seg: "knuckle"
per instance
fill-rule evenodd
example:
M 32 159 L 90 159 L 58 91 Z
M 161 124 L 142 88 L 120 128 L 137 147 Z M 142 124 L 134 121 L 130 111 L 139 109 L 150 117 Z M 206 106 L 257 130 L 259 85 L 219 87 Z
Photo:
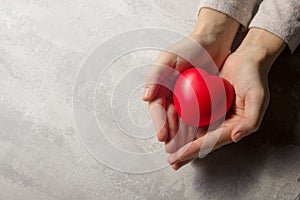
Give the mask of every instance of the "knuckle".
M 162 142 L 166 140 L 167 132 L 164 130 L 162 130 L 158 132 L 157 137 L 158 141 Z
M 176 60 L 175 61 L 174 66 L 177 71 L 184 71 L 182 70 L 190 65 L 189 62 L 180 56 L 177 56 Z
M 155 60 L 154 63 L 164 65 L 168 64 L 170 60 L 172 60 L 174 57 L 176 55 L 168 51 L 161 51 L 160 53 Z
M 177 115 L 176 110 L 174 106 L 169 106 L 168 111 L 168 116 L 174 120 L 175 118 L 176 120 Z

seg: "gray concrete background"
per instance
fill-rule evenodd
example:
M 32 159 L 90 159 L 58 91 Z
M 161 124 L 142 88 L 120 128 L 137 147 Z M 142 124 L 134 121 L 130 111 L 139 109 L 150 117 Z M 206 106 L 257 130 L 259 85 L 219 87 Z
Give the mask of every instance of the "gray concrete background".
M 74 81 L 84 59 L 98 44 L 122 32 L 137 28 L 153 26 L 172 29 L 187 35 L 192 29 L 197 11 L 197 1 L 163 0 L 151 2 L 144 0 L 118 0 L 114 1 L 94 0 L 22 0 L 0 0 L 0 196 L 0 200 L 35 199 L 49 200 L 60 199 L 99 199 L 103 200 L 126 199 L 158 199 L 162 200 L 201 199 L 243 199 L 247 200 L 274 199 L 300 200 L 300 111 L 299 107 L 300 89 L 300 57 L 299 48 L 293 57 L 286 52 L 275 62 L 270 75 L 271 103 L 260 131 L 237 144 L 230 145 L 209 155 L 205 158 L 197 161 L 177 172 L 167 168 L 147 174 L 131 174 L 115 171 L 98 162 L 89 155 L 81 143 L 74 129 L 72 107 L 72 94 Z

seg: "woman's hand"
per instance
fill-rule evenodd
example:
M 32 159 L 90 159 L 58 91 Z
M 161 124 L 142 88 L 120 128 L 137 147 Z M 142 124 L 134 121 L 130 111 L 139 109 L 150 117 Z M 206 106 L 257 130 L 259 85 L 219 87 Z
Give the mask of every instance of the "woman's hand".
M 200 135 L 197 139 L 185 145 L 176 152 L 170 155 L 169 162 L 173 167 L 174 169 L 178 169 L 193 159 L 193 158 L 202 157 L 210 151 L 221 147 L 232 142 L 237 142 L 244 137 L 256 131 L 259 127 L 269 102 L 268 73 L 271 66 L 274 61 L 285 46 L 284 42 L 276 36 L 266 31 L 259 29 L 251 29 L 239 48 L 226 59 L 221 71 L 221 76 L 231 82 L 234 87 L 236 95 L 232 111 L 223 124 L 219 126 L 214 130 L 210 131 L 205 134 Z M 210 147 L 213 146 L 213 149 L 206 149 L 206 147 Z M 204 140 L 209 141 L 204 144 Z M 210 141 L 213 144 L 208 144 Z
M 230 54 L 230 49 L 234 38 L 239 27 L 239 23 L 226 15 L 216 11 L 208 9 L 202 9 L 199 15 L 199 19 L 194 31 L 189 37 L 167 48 L 167 51 L 163 51 L 154 62 L 152 67 L 146 78 L 146 85 L 143 99 L 149 102 L 149 110 L 158 136 L 158 140 L 166 143 L 166 150 L 170 153 L 174 152 L 183 145 L 191 141 L 195 138 L 195 134 L 199 136 L 199 130 L 195 130 L 195 128 L 186 126 L 178 117 L 173 102 L 173 94 L 171 90 L 174 85 L 179 73 L 192 66 L 204 66 L 213 73 L 217 73 L 218 70 L 215 65 L 220 68 L 228 55 Z M 186 134 L 188 132 L 191 134 Z

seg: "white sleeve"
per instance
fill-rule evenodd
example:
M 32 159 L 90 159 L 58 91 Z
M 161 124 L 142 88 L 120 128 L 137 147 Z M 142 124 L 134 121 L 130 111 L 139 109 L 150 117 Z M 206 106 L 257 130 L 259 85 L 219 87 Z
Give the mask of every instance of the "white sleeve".
M 249 23 L 251 19 L 255 8 L 261 1 L 262 0 L 200 0 L 199 8 L 199 12 L 202 8 L 210 8 L 223 13 L 226 14 L 239 22 L 245 27 L 243 28 L 247 28 Z
M 258 11 L 255 15 L 248 28 L 254 27 L 261 28 L 266 30 L 276 35 L 281 38 L 285 41 L 292 52 L 296 49 L 300 42 L 300 0 L 264 0 L 260 5 Z

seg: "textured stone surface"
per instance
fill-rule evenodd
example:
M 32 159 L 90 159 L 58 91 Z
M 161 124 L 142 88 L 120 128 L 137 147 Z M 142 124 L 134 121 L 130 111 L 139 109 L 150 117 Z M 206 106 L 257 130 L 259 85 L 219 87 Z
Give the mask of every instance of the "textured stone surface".
M 0 199 L 11 200 L 21 199 L 25 200 L 40 199 L 46 200 L 63 199 L 100 199 L 104 200 L 125 199 L 159 199 L 163 200 L 202 199 L 252 199 L 276 199 L 299 200 L 300 194 L 300 55 L 298 50 L 293 57 L 285 52 L 277 61 L 270 73 L 271 103 L 259 132 L 237 144 L 230 145 L 209 155 L 205 158 L 197 161 L 177 172 L 167 168 L 147 174 L 131 174 L 115 171 L 96 161 L 83 147 L 74 129 L 72 107 L 72 95 L 75 78 L 83 60 L 96 45 L 124 31 L 144 27 L 159 27 L 172 29 L 187 35 L 192 29 L 197 9 L 197 1 L 159 0 L 151 2 L 144 0 L 119 0 L 115 1 L 93 0 L 44 0 L 40 1 L 30 0 L 0 0 Z M 145 110 L 132 110 L 141 116 Z M 142 146 L 147 149 L 147 143 Z

